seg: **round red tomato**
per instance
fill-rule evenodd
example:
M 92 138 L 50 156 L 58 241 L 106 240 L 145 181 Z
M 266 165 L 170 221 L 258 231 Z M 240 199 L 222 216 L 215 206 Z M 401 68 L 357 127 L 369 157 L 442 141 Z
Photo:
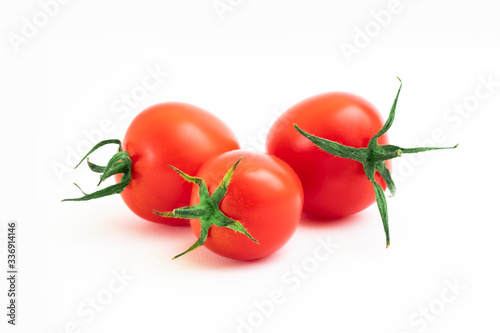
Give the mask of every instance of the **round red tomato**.
M 224 152 L 239 148 L 236 137 L 224 123 L 212 114 L 200 108 L 189 104 L 174 102 L 169 102 L 151 106 L 137 115 L 130 125 L 125 135 L 122 145 L 123 150 L 128 152 L 132 161 L 132 177 L 130 183 L 121 193 L 123 200 L 134 213 L 147 220 L 172 225 L 188 225 L 187 220 L 161 217 L 153 213 L 153 210 L 168 211 L 189 204 L 191 193 L 192 185 L 181 178 L 169 165 L 173 165 L 188 173 L 195 174 L 205 161 Z M 121 175 L 116 175 L 116 180 L 120 181 Z
M 263 153 L 236 150 L 225 153 L 206 162 L 197 173 L 197 177 L 205 180 L 209 193 L 212 194 L 219 185 L 227 171 L 243 156 L 230 181 L 226 194 L 221 201 L 219 207 L 220 211 L 229 218 L 239 221 L 242 225 L 260 244 L 255 243 L 247 236 L 228 228 L 212 225 L 208 232 L 208 236 L 204 245 L 213 252 L 226 257 L 241 260 L 250 260 L 262 258 L 273 253 L 282 247 L 292 236 L 296 230 L 301 216 L 303 201 L 303 193 L 300 181 L 294 171 L 284 162 L 274 156 Z M 191 219 L 191 226 L 196 236 L 200 237 L 200 219 Z M 190 205 L 195 205 L 199 203 L 198 189 L 194 186 Z
M 269 131 L 266 144 L 268 153 L 276 156 L 288 163 L 295 171 L 301 180 L 304 191 L 304 212 L 311 216 L 331 219 L 344 217 L 358 212 L 366 208 L 376 201 L 373 186 L 364 171 L 362 164 L 356 161 L 331 155 L 316 146 L 293 127 L 294 122 L 303 130 L 315 136 L 334 141 L 357 148 L 368 146 L 368 141 L 383 127 L 383 121 L 380 114 L 374 106 L 364 99 L 354 94 L 339 92 L 332 92 L 311 97 L 293 106 L 278 118 Z M 374 176 L 376 180 L 385 190 L 385 183 L 378 173 Z M 378 140 L 378 144 L 388 144 L 387 136 L 383 135 Z

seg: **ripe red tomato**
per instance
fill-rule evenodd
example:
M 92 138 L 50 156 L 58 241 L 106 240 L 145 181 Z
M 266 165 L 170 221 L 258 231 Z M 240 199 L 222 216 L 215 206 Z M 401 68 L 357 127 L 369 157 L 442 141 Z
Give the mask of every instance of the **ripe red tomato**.
M 354 94 L 339 92 L 332 92 L 311 97 L 293 106 L 278 118 L 269 131 L 266 144 L 268 153 L 276 156 L 288 163 L 295 171 L 301 180 L 304 191 L 304 213 L 314 217 L 334 219 L 344 217 L 361 211 L 376 201 L 373 186 L 364 171 L 363 164 L 356 161 L 332 155 L 320 149 L 293 127 L 294 122 L 302 129 L 310 134 L 356 148 L 367 147 L 370 139 L 381 129 L 384 124 L 380 114 L 374 106 L 364 99 Z M 377 172 L 375 179 L 385 190 L 386 184 Z M 378 144 L 388 144 L 388 139 L 385 134 L 378 139 Z M 386 164 L 389 169 L 390 165 L 386 160 Z
M 173 225 L 188 225 L 184 219 L 164 218 L 154 214 L 153 210 L 171 210 L 188 204 L 191 194 L 192 184 L 184 181 L 169 165 L 175 165 L 190 173 L 195 173 L 206 160 L 227 151 L 239 148 L 236 138 L 229 128 L 218 118 L 204 110 L 195 106 L 183 103 L 170 102 L 151 106 L 137 115 L 128 128 L 123 143 L 118 140 L 104 140 L 97 144 L 82 160 L 98 148 L 108 144 L 119 144 L 119 151 L 110 160 L 106 166 L 100 166 L 87 161 L 91 170 L 101 174 L 101 182 L 115 174 L 116 184 L 89 194 L 83 192 L 83 197 L 67 199 L 62 201 L 84 201 L 120 193 L 125 203 L 135 214 L 149 221 Z
M 250 260 L 262 258 L 273 253 L 279 249 L 292 237 L 299 223 L 303 204 L 303 193 L 300 181 L 294 171 L 284 162 L 274 156 L 263 153 L 235 150 L 223 154 L 207 161 L 197 173 L 197 177 L 205 180 L 209 193 L 212 194 L 219 185 L 229 168 L 234 165 L 237 160 L 243 156 L 230 181 L 226 194 L 220 202 L 219 210 L 229 218 L 239 221 L 243 226 L 260 244 L 255 243 L 245 235 L 228 228 L 212 225 L 208 232 L 208 236 L 204 245 L 213 252 L 226 257 L 241 260 Z M 200 236 L 201 223 L 199 219 L 191 219 L 191 226 L 196 236 Z M 192 192 L 191 205 L 195 205 L 201 202 L 195 185 Z
M 161 217 L 153 213 L 153 210 L 167 211 L 189 204 L 191 194 L 192 184 L 185 181 L 172 169 L 168 166 L 173 165 L 188 173 L 195 174 L 205 161 L 224 152 L 240 148 L 236 138 L 228 127 L 218 118 L 205 110 L 189 104 L 174 102 L 152 105 L 137 115 L 128 128 L 123 141 L 123 150 L 129 152 L 132 162 L 132 178 L 130 183 L 121 193 L 123 200 L 134 213 L 147 220 L 172 225 L 188 225 L 187 220 Z M 121 175 L 116 175 L 116 180 L 120 181 Z

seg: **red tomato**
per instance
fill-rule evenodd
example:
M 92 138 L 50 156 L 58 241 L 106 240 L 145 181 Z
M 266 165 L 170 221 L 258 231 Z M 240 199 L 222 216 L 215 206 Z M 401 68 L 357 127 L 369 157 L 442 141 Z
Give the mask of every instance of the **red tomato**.
M 303 199 L 302 187 L 299 179 L 293 170 L 285 163 L 276 157 L 263 153 L 236 150 L 225 153 L 206 162 L 197 173 L 197 177 L 204 179 L 210 194 L 214 192 L 228 170 L 240 157 L 244 156 L 235 170 L 225 195 L 219 205 L 220 211 L 230 218 L 239 221 L 243 226 L 260 244 L 255 243 L 245 235 L 230 229 L 214 225 L 210 227 L 207 239 L 204 245 L 213 252 L 226 257 L 241 260 L 250 260 L 262 258 L 273 253 L 282 247 L 293 235 L 298 225 L 302 211 Z M 196 236 L 200 237 L 200 219 L 191 219 L 191 226 Z M 199 203 L 198 189 L 194 185 L 191 200 L 191 206 Z
M 187 220 L 161 217 L 153 213 L 154 209 L 164 211 L 172 210 L 189 204 L 191 193 L 192 185 L 181 178 L 169 165 L 173 165 L 189 173 L 195 174 L 203 163 L 208 159 L 221 153 L 239 148 L 236 137 L 228 127 L 218 118 L 206 111 L 195 106 L 183 103 L 170 102 L 155 105 L 148 108 L 138 114 L 129 126 L 122 144 L 123 150 L 129 152 L 132 162 L 132 178 L 130 183 L 121 193 L 123 200 L 134 213 L 147 220 L 172 225 L 188 225 Z M 116 175 L 116 180 L 120 181 L 121 175 Z
M 362 164 L 356 161 L 331 155 L 316 146 L 293 127 L 294 122 L 302 129 L 310 134 L 356 148 L 367 147 L 369 140 L 383 127 L 383 121 L 380 114 L 373 105 L 364 99 L 353 94 L 340 92 L 332 92 L 311 97 L 293 106 L 277 119 L 271 128 L 267 138 L 267 151 L 288 163 L 295 171 L 301 180 L 304 191 L 304 212 L 314 217 L 334 219 L 344 217 L 358 212 L 366 208 L 376 201 L 373 186 L 366 176 Z M 377 172 L 375 176 L 377 182 L 385 190 L 386 184 Z M 378 144 L 387 144 L 388 140 L 385 134 L 378 139 Z M 391 167 L 387 161 L 386 166 Z

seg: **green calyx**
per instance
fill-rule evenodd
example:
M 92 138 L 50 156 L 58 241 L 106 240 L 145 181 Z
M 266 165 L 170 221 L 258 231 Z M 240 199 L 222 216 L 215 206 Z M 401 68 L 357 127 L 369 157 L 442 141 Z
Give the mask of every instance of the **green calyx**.
M 457 148 L 458 144 L 452 147 L 428 147 L 404 148 L 393 145 L 378 145 L 378 138 L 388 131 L 394 120 L 396 107 L 402 85 L 402 81 L 398 78 L 400 85 L 388 118 L 380 131 L 371 138 L 367 148 L 356 148 L 343 145 L 339 143 L 314 136 L 304 131 L 294 124 L 294 126 L 300 133 L 311 141 L 317 146 L 323 150 L 333 155 L 358 161 L 363 164 L 365 173 L 367 177 L 373 185 L 375 192 L 377 204 L 382 220 L 386 238 L 386 247 L 390 246 L 390 236 L 389 231 L 387 203 L 383 189 L 375 180 L 375 173 L 377 170 L 386 183 L 388 188 L 392 195 L 395 195 L 396 189 L 389 170 L 385 165 L 385 161 L 393 158 L 402 156 L 402 154 L 423 152 L 432 150 L 451 149 Z
M 120 140 L 114 139 L 110 140 L 104 140 L 95 145 L 82 159 L 75 167 L 75 169 L 87 158 L 87 163 L 91 171 L 101 174 L 98 186 L 105 180 L 115 174 L 123 174 L 121 178 L 120 182 L 89 194 L 85 193 L 76 183 L 75 185 L 83 194 L 83 196 L 78 198 L 63 199 L 62 201 L 84 201 L 99 198 L 110 195 L 120 193 L 130 184 L 132 176 L 132 161 L 128 152 L 122 150 L 121 144 Z M 105 167 L 94 164 L 89 161 L 88 156 L 96 150 L 107 144 L 118 144 L 119 150 L 109 161 Z
M 193 206 L 187 206 L 175 209 L 170 212 L 163 212 L 153 211 L 158 215 L 165 217 L 169 217 L 189 219 L 200 219 L 201 227 L 200 235 L 196 242 L 189 248 L 185 251 L 172 258 L 175 259 L 203 245 L 208 237 L 208 231 L 212 225 L 228 228 L 245 235 L 258 245 L 259 243 L 256 239 L 252 237 L 239 221 L 233 220 L 220 211 L 219 206 L 220 202 L 227 193 L 229 184 L 235 169 L 243 157 L 241 157 L 226 173 L 221 182 L 212 195 L 209 194 L 207 186 L 204 180 L 200 178 L 188 175 L 173 166 L 170 166 L 183 178 L 187 181 L 198 185 L 199 191 L 200 203 Z

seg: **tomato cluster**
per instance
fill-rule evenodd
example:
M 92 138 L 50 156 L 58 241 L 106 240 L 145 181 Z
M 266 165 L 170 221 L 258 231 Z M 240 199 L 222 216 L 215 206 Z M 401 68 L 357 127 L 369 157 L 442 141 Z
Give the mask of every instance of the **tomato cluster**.
M 112 176 L 117 180 L 115 184 L 98 191 L 65 201 L 83 201 L 119 193 L 126 204 L 137 215 L 149 221 L 178 226 L 189 224 L 198 238 L 192 246 L 174 258 L 178 257 L 203 245 L 217 254 L 239 260 L 250 260 L 264 257 L 278 250 L 292 237 L 298 226 L 302 213 L 324 219 L 336 219 L 354 214 L 377 202 L 385 230 L 387 247 L 390 243 L 387 208 L 384 191 L 387 187 L 394 194 L 395 187 L 390 174 L 390 159 L 406 153 L 415 153 L 433 149 L 455 148 L 404 148 L 388 144 L 387 131 L 392 125 L 401 84 L 388 119 L 384 124 L 378 110 L 365 99 L 350 93 L 333 92 L 311 97 L 293 106 L 275 121 L 267 136 L 267 153 L 241 150 L 233 133 L 222 121 L 207 111 L 185 103 L 164 103 L 151 106 L 137 115 L 130 125 L 123 140 L 105 140 L 96 145 L 82 160 L 97 149 L 107 144 L 118 144 L 118 151 L 104 167 L 88 162 L 89 169 L 100 174 L 101 182 Z

